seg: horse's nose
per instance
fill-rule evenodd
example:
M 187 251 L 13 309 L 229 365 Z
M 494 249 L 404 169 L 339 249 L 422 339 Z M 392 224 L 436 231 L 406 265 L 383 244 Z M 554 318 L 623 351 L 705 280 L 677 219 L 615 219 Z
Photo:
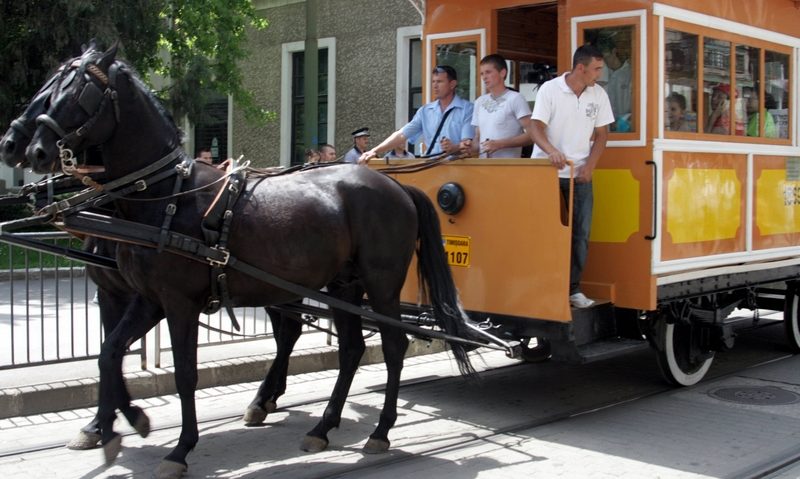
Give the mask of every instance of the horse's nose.
M 45 169 L 43 165 L 47 164 L 48 158 L 48 152 L 42 143 L 37 141 L 28 145 L 25 153 L 28 160 L 33 166 L 34 171 L 41 172 L 40 170 Z
M 13 154 L 16 146 L 15 142 L 11 139 L 4 139 L 0 145 L 0 153 L 3 153 L 8 155 Z

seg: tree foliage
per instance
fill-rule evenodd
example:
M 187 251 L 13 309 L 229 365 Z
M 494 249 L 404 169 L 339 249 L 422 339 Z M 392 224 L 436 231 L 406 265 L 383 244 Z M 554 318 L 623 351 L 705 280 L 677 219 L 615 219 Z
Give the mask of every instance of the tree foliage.
M 120 57 L 135 67 L 146 81 L 155 75 L 168 79 L 164 88 L 156 92 L 176 118 L 186 114 L 193 123 L 200 118 L 205 101 L 213 94 L 230 95 L 251 121 L 262 122 L 270 117 L 269 113 L 257 106 L 250 93 L 243 88 L 239 62 L 247 57 L 246 32 L 247 27 L 266 28 L 267 22 L 256 13 L 250 0 L 3 0 L 0 9 L 0 60 L 3 66 L 0 78 L 0 125 L 8 125 L 56 67 L 69 58 L 80 55 L 82 46 L 94 38 L 100 46 L 108 46 L 119 40 Z

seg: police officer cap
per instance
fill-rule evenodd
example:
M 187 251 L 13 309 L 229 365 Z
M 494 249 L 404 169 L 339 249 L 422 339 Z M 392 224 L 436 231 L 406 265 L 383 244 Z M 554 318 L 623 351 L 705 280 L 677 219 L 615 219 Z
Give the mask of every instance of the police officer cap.
M 354 139 L 355 138 L 363 136 L 370 136 L 369 133 L 369 128 L 365 127 L 356 130 L 351 133 Z

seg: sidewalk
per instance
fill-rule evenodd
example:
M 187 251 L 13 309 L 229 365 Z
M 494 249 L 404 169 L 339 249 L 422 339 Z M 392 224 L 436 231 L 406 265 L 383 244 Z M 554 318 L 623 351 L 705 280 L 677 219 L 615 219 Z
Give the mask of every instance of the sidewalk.
M 4 370 L 0 370 L 0 419 L 95 406 L 97 401 L 99 382 L 97 360 L 87 360 Z M 274 338 L 246 342 L 204 346 L 198 349 L 198 389 L 263 380 L 276 352 Z M 141 369 L 138 356 L 129 355 L 124 359 L 123 370 L 127 386 L 133 398 L 145 398 L 176 393 L 171 353 L 162 353 L 162 368 Z M 329 370 L 338 368 L 338 346 L 327 346 L 327 334 L 320 332 L 306 332 L 299 339 L 292 356 L 289 371 L 290 375 Z M 417 340 L 411 342 L 407 357 L 444 351 L 444 346 L 440 341 L 429 342 Z M 383 361 L 379 338 L 376 336 L 367 340 L 367 348 L 361 364 L 373 364 Z

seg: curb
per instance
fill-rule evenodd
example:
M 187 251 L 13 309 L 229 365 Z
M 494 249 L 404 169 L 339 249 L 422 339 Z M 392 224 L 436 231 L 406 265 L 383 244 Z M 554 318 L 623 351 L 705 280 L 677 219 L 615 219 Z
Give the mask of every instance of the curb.
M 12 388 L 0 389 L 0 419 L 96 406 L 99 389 L 99 378 L 95 377 Z M 264 380 L 263 379 L 276 354 L 267 354 L 198 364 L 198 389 Z M 174 381 L 174 367 L 159 369 L 126 373 L 124 378 L 132 398 L 138 399 L 177 393 Z M 338 368 L 338 346 L 326 346 L 295 351 L 291 357 L 289 367 L 289 376 Z M 430 342 L 411 339 L 406 357 L 410 357 L 438 353 L 446 349 L 443 341 L 435 340 Z M 384 362 L 380 342 L 368 344 L 360 364 L 365 365 Z

